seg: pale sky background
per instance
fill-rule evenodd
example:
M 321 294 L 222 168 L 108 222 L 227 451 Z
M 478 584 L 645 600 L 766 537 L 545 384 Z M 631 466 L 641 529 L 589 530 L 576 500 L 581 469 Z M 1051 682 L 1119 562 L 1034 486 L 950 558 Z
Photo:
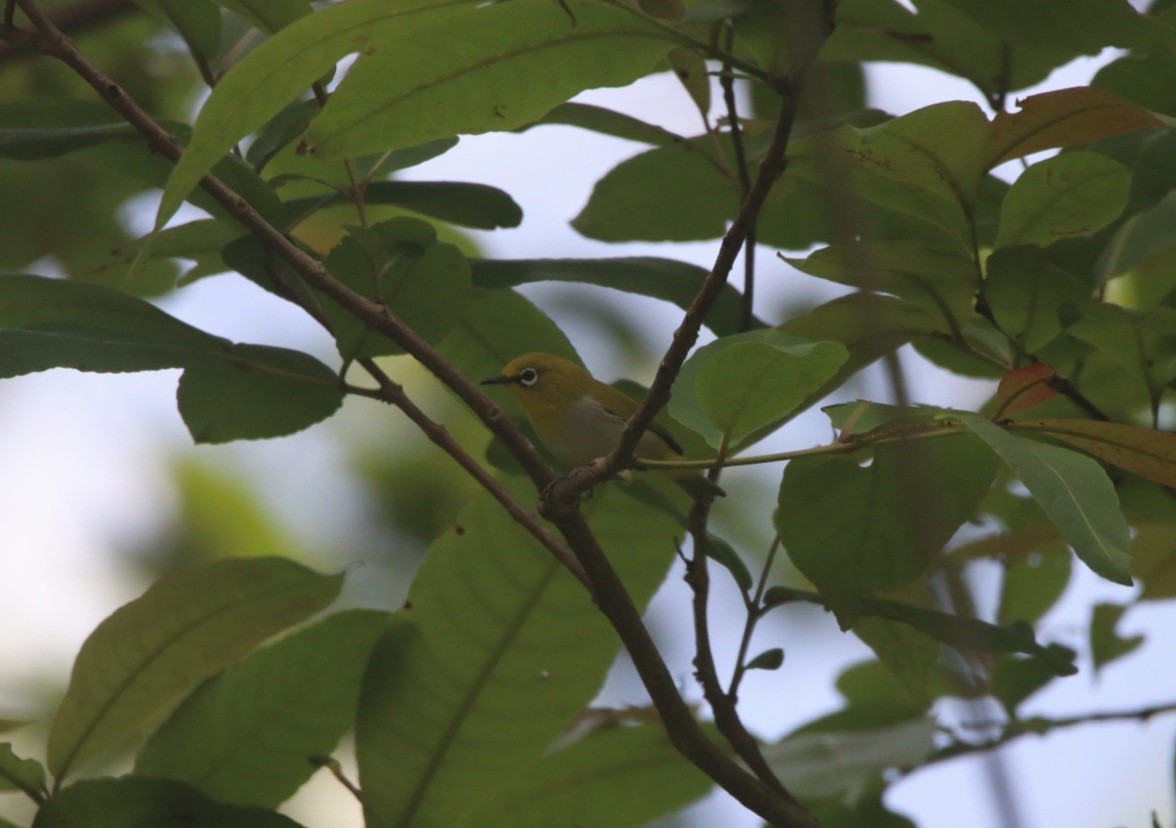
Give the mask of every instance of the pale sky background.
M 82 641 L 106 615 L 144 590 L 146 583 L 128 583 L 120 554 L 151 536 L 176 504 L 166 464 L 178 454 L 229 462 L 264 487 L 270 508 L 293 524 L 312 547 L 356 515 L 354 483 L 345 476 L 347 449 L 330 429 L 320 427 L 280 440 L 194 448 L 173 405 L 177 371 L 113 376 L 54 371 L 0 383 L 0 546 L 7 576 L 1 581 L 0 718 L 29 713 L 23 689 L 42 681 L 62 682 Z M 548 127 L 521 134 L 464 138 L 457 149 L 410 172 L 410 179 L 479 181 L 505 188 L 525 209 L 520 229 L 475 235 L 489 257 L 663 255 L 709 266 L 716 245 L 604 245 L 583 240 L 567 224 L 586 201 L 596 178 L 643 147 L 568 128 Z M 1173 751 L 1176 716 L 1149 722 L 1088 726 L 1041 739 L 1026 738 L 1001 754 L 1013 782 L 1025 828 L 1145 828 L 1155 808 L 1165 828 L 1173 827 Z M 812 611 L 763 625 L 758 641 L 782 640 L 789 657 L 781 672 L 752 674 L 743 693 L 747 720 L 768 740 L 840 705 L 830 683 L 841 669 L 868 656 L 866 648 Z M 1143 648 L 1093 678 L 1087 660 L 1080 675 L 1058 682 L 1028 702 L 1025 713 L 1058 716 L 1131 708 L 1176 699 L 1176 667 L 1170 654 L 1176 609 L 1170 602 L 1136 607 L 1125 616 L 1121 634 L 1154 633 Z M 296 310 L 238 278 L 215 278 L 181 290 L 161 303 L 167 311 L 199 327 L 234 339 L 300 347 L 330 356 L 327 337 Z M 991 828 L 1000 825 L 991 808 L 981 761 L 964 759 L 918 774 L 894 787 L 886 802 L 925 828 Z M 872 104 L 896 114 L 952 98 L 979 100 L 970 86 L 927 69 L 883 66 L 870 69 Z M 664 75 L 621 90 L 592 91 L 580 99 L 624 110 L 687 135 L 698 131 L 697 115 L 676 84 Z M 1070 644 L 1084 654 L 1087 613 L 1095 598 L 1123 603 L 1132 594 L 1079 567 L 1062 603 L 1043 621 L 1044 638 Z M 830 298 L 841 290 L 789 271 L 768 249 L 759 250 L 759 309 L 769 319 L 786 297 Z M 321 774 L 289 807 L 310 828 L 358 826 L 358 810 L 348 795 Z M 991 387 L 932 370 L 905 353 L 912 400 L 978 406 Z M 610 358 L 566 312 L 566 287 L 537 285 L 523 290 L 563 324 L 593 372 L 611 381 Z M 641 319 L 652 350 L 664 348 L 679 317 L 674 309 L 653 300 L 616 295 L 616 313 Z M 686 591 L 673 576 L 650 608 L 650 621 L 660 633 L 685 629 Z M 754 826 L 759 822 L 719 792 L 693 810 L 697 826 Z M 770 447 L 802 447 L 828 441 L 828 422 L 816 411 L 796 421 Z M 1048 79 L 1045 89 L 1085 84 L 1102 60 L 1078 62 Z M 739 631 L 739 616 L 718 612 L 715 627 L 716 644 L 729 660 Z M 688 638 L 667 634 L 667 660 L 684 682 L 690 675 Z M 605 688 L 610 703 L 645 704 L 620 669 Z M 127 221 L 146 230 L 154 210 L 154 195 L 127 212 Z M 16 795 L 0 796 L 0 815 L 16 818 L 28 813 Z M 778 469 L 761 473 L 765 516 L 774 497 Z M 866 381 L 866 396 L 886 400 L 887 387 L 876 371 Z M 718 588 L 717 603 L 736 610 L 733 593 Z M 385 603 L 354 581 L 349 587 L 375 603 Z M 18 747 L 36 754 L 38 743 L 17 735 Z

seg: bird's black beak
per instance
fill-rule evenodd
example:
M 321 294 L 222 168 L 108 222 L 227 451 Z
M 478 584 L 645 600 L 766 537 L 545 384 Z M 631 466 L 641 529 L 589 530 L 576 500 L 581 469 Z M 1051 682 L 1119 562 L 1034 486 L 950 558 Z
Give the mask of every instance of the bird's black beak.
M 495 377 L 485 379 L 479 382 L 480 385 L 500 385 L 509 384 L 515 382 L 516 378 L 504 375 L 500 375 Z

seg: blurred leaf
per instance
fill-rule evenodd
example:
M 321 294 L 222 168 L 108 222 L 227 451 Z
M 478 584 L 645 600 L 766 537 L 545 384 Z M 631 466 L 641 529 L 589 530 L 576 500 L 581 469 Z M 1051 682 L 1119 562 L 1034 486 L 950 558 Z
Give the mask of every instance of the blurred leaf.
M 1064 237 L 1092 233 L 1103 228 L 1120 216 L 1126 206 L 1131 174 L 1123 165 L 1101 154 L 1074 150 L 1032 165 L 1017 178 L 1002 205 L 1000 230 L 995 243 L 997 248 L 1028 244 L 1044 247 Z
M 1072 50 L 1093 55 L 1108 45 L 1129 49 L 1145 47 L 1162 38 L 1160 30 L 1149 25 L 1147 18 L 1134 10 L 1127 0 L 1039 0 L 1030 7 L 1020 0 L 949 0 L 952 4 L 1003 41 L 1012 45 Z
M 769 671 L 773 671 L 778 669 L 783 665 L 784 659 L 784 651 L 780 648 L 771 648 L 760 653 L 749 661 L 746 666 L 747 669 L 757 669 Z
M 1037 353 L 1061 334 L 1064 328 L 1060 313 L 1065 306 L 1088 301 L 1091 291 L 1074 277 L 1048 262 L 1041 250 L 1035 247 L 1017 247 L 996 251 L 987 260 L 988 275 L 984 285 L 984 297 L 1001 329 L 1031 354 Z
M 493 796 L 545 752 L 597 692 L 620 646 L 614 633 L 581 586 L 485 493 L 465 508 L 454 528 L 434 544 L 414 582 L 398 623 L 378 646 L 365 679 L 358 720 L 357 747 L 366 816 L 372 828 L 409 822 L 450 825 Z M 604 549 L 622 551 L 611 558 L 638 606 L 643 607 L 663 579 L 673 556 L 677 522 L 631 499 L 615 485 L 600 488 L 584 510 Z M 534 497 L 529 483 L 519 483 L 520 496 Z
M 775 522 L 785 548 L 798 569 L 817 587 L 844 628 L 858 616 L 861 596 L 877 591 L 894 591 L 915 580 L 965 520 L 969 519 L 992 483 L 995 464 L 982 444 L 969 437 L 949 437 L 878 444 L 871 465 L 863 469 L 853 458 L 840 456 L 799 458 L 789 462 L 784 475 Z
M 706 270 L 698 266 L 669 259 L 650 257 L 622 257 L 590 259 L 476 259 L 471 261 L 474 285 L 487 288 L 500 288 L 541 281 L 555 281 L 590 284 L 665 300 L 684 310 L 688 308 L 708 275 Z M 704 322 L 718 336 L 738 333 L 742 328 L 742 296 L 729 284 L 724 286 Z
M 38 812 L 32 828 L 159 828 L 182 825 L 186 828 L 300 828 L 299 824 L 284 815 L 255 808 L 240 808 L 215 802 L 189 786 L 171 781 L 125 777 L 117 779 L 103 778 L 80 781 L 50 798 Z
M 843 0 L 838 5 L 837 27 L 821 54 L 827 60 L 850 61 L 891 61 L 928 65 L 947 73 L 965 78 L 991 97 L 1044 81 L 1051 70 L 1071 61 L 1077 54 L 1071 49 L 1044 48 L 1042 43 L 1031 43 L 1013 48 L 958 9 L 951 0 L 920 0 L 908 6 L 891 0 Z
M 0 741 L 0 792 L 18 790 L 37 795 L 46 791 L 45 769 L 39 761 L 29 758 L 22 758 L 14 752 L 11 743 Z
M 1176 597 L 1176 500 L 1171 489 L 1146 482 L 1138 478 L 1129 478 L 1120 484 L 1119 489 L 1124 510 L 1136 532 L 1132 545 L 1132 573 L 1143 584 L 1139 600 L 1161 600 Z
M 881 792 L 873 793 L 867 791 L 860 799 L 850 805 L 841 800 L 828 800 L 818 803 L 806 803 L 809 811 L 818 819 L 824 828 L 917 828 L 916 824 L 906 817 L 891 810 L 883 803 Z M 884 783 L 878 783 L 878 787 L 883 787 Z
M 166 22 L 178 32 L 193 55 L 199 62 L 207 62 L 215 56 L 220 49 L 221 29 L 221 17 L 219 8 L 210 0 L 134 0 L 137 4 Z
M 326 606 L 335 598 L 342 584 L 342 576 L 322 576 L 287 560 L 270 558 L 220 561 L 163 577 L 139 598 L 127 604 L 103 621 L 86 640 L 75 662 L 68 689 L 53 721 L 48 740 L 48 767 L 59 780 L 78 765 L 129 740 L 137 728 L 150 723 L 203 680 L 229 666 L 263 640 Z
M 1054 397 L 1057 393 L 1050 384 L 1057 376 L 1053 368 L 1042 363 L 1031 363 L 1012 370 L 1001 379 L 994 401 L 996 412 L 993 419 L 1001 420 L 1038 405 Z
M 1045 150 L 1087 143 L 1147 127 L 1161 127 L 1165 124 L 1152 113 L 1107 91 L 1091 87 L 1077 87 L 1040 93 L 1018 101 L 1018 111 L 998 111 L 993 121 L 985 159 L 986 168 L 991 168 L 1010 160 Z
M 991 624 L 975 618 L 969 618 L 887 600 L 865 599 L 862 603 L 862 612 L 906 624 L 938 641 L 963 652 L 976 651 L 992 653 L 1022 653 L 1043 659 L 1055 674 L 1062 676 L 1075 674 L 1077 669 L 1070 660 L 1058 659 L 1056 652 L 1040 644 L 1035 640 L 1032 626 L 1024 621 L 1017 621 L 1003 626 Z
M 1127 54 L 1101 67 L 1091 81 L 1091 86 L 1104 89 L 1154 112 L 1176 115 L 1176 57 L 1164 51 L 1149 54 Z
M 1092 661 L 1096 674 L 1110 662 L 1129 654 L 1139 648 L 1144 640 L 1144 635 L 1136 635 L 1125 638 L 1120 636 L 1116 629 L 1121 618 L 1128 607 L 1116 604 L 1100 602 L 1094 605 L 1090 625 L 1090 644 Z
M 41 99 L 0 104 L 0 158 L 30 161 L 60 156 L 116 138 L 136 135 L 134 128 L 109 107 L 98 102 L 71 99 L 41 98 Z
M 791 735 L 763 749 L 764 757 L 793 795 L 806 799 L 836 798 L 852 803 L 859 799 L 873 780 L 886 771 L 916 766 L 932 752 L 937 725 L 932 718 L 921 718 L 871 730 L 844 732 L 814 732 Z
M 471 280 L 468 262 L 457 247 L 438 241 L 432 224 L 415 219 L 398 217 L 366 228 L 353 227 L 326 259 L 326 267 L 344 284 L 375 302 L 385 303 L 394 314 L 429 342 L 439 341 L 457 321 L 470 294 Z M 378 332 L 368 328 L 352 314 L 331 300 L 323 300 L 341 356 L 347 359 L 403 353 L 401 347 Z
M 925 711 L 944 690 L 940 660 L 942 649 L 935 640 L 906 624 L 880 617 L 863 615 L 854 621 L 850 630 L 873 651 L 878 660 L 902 686 L 906 696 L 916 702 L 920 712 Z M 834 728 L 832 724 L 819 720 L 813 730 L 822 732 Z M 913 584 L 903 593 L 925 593 L 920 584 Z M 864 728 L 871 729 L 884 722 L 874 722 Z M 863 715 L 861 711 L 855 711 L 851 716 Z
M 216 219 L 201 219 L 168 228 L 131 241 L 112 250 L 107 260 L 79 275 L 80 279 L 126 293 L 141 296 L 158 295 L 174 288 L 177 280 L 176 268 L 171 266 L 171 259 L 185 259 L 195 263 L 181 279 L 184 284 L 202 276 L 224 271 L 220 250 L 243 235 L 241 228 Z M 163 278 L 156 276 L 157 264 L 166 264 Z
M 1108 242 L 1099 263 L 1102 274 L 1106 279 L 1141 268 L 1153 263 L 1163 263 L 1176 247 L 1172 229 L 1176 222 L 1176 193 L 1170 193 L 1149 209 L 1131 216 L 1122 223 Z M 1157 298 L 1164 298 L 1162 291 Z M 1156 304 L 1154 300 L 1146 304 Z
M 1114 487 L 1101 467 L 1092 460 L 1074 452 L 1031 440 L 1019 438 L 979 416 L 960 414 L 961 422 L 989 445 L 1013 470 L 1073 548 L 1080 559 L 1096 573 L 1116 583 L 1130 586 L 1129 561 L 1130 532 L 1119 507 Z
M 731 575 L 739 589 L 746 595 L 750 595 L 754 585 L 753 577 L 742 558 L 732 546 L 721 539 L 711 535 L 708 539 L 706 550 L 707 556 L 725 568 Z
M 1010 428 L 1046 435 L 1073 446 L 1106 462 L 1163 485 L 1176 488 L 1176 434 L 1125 424 L 1083 419 L 1040 419 L 1029 421 L 1020 421 Z
M 1020 659 L 998 659 L 993 668 L 991 686 L 993 695 L 1002 703 L 1010 714 L 1014 713 L 1024 701 L 1056 679 L 1056 675 L 1046 662 L 1039 659 L 1024 658 Z M 1050 645 L 1059 650 L 1060 654 L 1072 658 L 1076 655 L 1072 651 L 1058 645 Z
M 1018 620 L 1035 623 L 1056 604 L 1070 581 L 1073 556 L 1058 537 L 1053 545 L 1040 551 L 1030 553 L 1006 562 L 997 616 L 1000 623 L 1008 624 Z
M 677 379 L 669 407 L 672 416 L 706 438 L 710 445 L 717 447 L 726 441 L 735 447 L 755 430 L 780 422 L 794 411 L 810 394 L 829 380 L 846 359 L 846 349 L 834 342 L 803 342 L 788 334 L 768 329 L 724 337 L 697 350 L 684 365 Z
M 180 415 L 196 443 L 221 443 L 241 439 L 257 439 L 284 436 L 306 428 L 334 414 L 342 403 L 344 394 L 338 375 L 324 364 L 304 353 L 265 346 L 239 345 L 234 348 L 232 359 L 216 364 L 195 366 L 187 369 L 181 377 L 177 394 Z
M 235 142 L 261 126 L 349 53 L 362 52 L 304 137 L 306 151 L 331 158 L 405 147 L 456 134 L 508 129 L 526 124 L 585 88 L 626 85 L 647 72 L 671 46 L 653 27 L 620 10 L 571 0 L 577 24 L 571 28 L 565 14 L 545 3 L 519 2 L 482 7 L 470 1 L 446 6 L 419 2 L 395 7 L 379 0 L 333 6 L 296 21 L 244 57 L 225 75 L 200 113 L 189 148 L 170 179 L 156 221 L 162 226 L 201 177 Z M 436 42 L 467 42 L 463 50 L 436 49 Z
M 245 154 L 246 161 L 256 170 L 260 171 L 284 148 L 304 133 L 314 115 L 321 111 L 318 102 L 314 100 L 301 100 L 290 104 L 270 119 L 258 132 Z
M 1136 312 L 1112 304 L 1090 300 L 1078 308 L 1071 308 L 1066 333 L 1088 343 L 1108 357 L 1117 365 L 1145 384 L 1152 400 L 1156 400 L 1176 377 L 1176 309 L 1157 307 L 1144 312 Z
M 926 249 L 919 243 L 907 241 L 887 242 L 857 242 L 834 245 L 820 249 L 804 259 L 785 257 L 785 261 L 805 273 L 866 290 L 891 293 L 917 305 L 949 326 L 970 316 L 979 278 L 977 267 L 971 259 L 962 255 Z
M 275 808 L 290 796 L 315 772 L 309 757 L 330 755 L 342 735 L 352 726 L 362 676 L 375 642 L 388 626 L 389 614 L 368 610 L 343 611 L 262 649 L 198 688 L 151 737 L 136 759 L 136 774 L 185 782 L 222 803 Z
M 311 6 L 309 0 L 215 0 L 223 7 L 237 14 L 248 22 L 264 31 L 273 33 L 311 13 Z
M 491 794 L 489 799 L 453 823 L 454 828 L 509 826 L 513 828 L 548 828 L 553 825 L 573 825 L 585 828 L 635 828 L 680 808 L 704 795 L 714 784 L 674 750 L 661 725 L 601 727 L 567 745 L 544 755 L 536 764 Z

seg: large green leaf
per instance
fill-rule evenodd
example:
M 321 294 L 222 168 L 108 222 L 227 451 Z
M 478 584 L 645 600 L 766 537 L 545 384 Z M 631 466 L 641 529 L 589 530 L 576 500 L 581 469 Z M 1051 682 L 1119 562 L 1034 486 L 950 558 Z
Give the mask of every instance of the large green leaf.
M 309 0 L 217 0 L 218 4 L 236 13 L 250 23 L 267 32 L 275 32 L 312 12 Z
M 579 584 L 487 495 L 478 496 L 460 515 L 454 527 L 432 547 L 412 587 L 399 621 L 376 649 L 364 684 L 358 721 L 357 748 L 367 824 L 373 828 L 406 824 L 451 825 L 494 795 L 548 749 L 596 693 L 620 646 L 613 631 Z M 615 485 L 600 487 L 586 509 L 589 521 L 638 606 L 643 606 L 663 579 L 674 554 L 672 539 L 680 530 L 673 519 L 637 502 Z
M 1094 572 L 1116 583 L 1130 585 L 1129 558 L 1130 532 L 1120 509 L 1114 487 L 1103 469 L 1096 462 L 1073 451 L 1016 436 L 978 415 L 960 415 L 962 423 L 988 444 L 1014 471 L 1078 555 Z
M 585 828 L 635 828 L 680 808 L 705 794 L 714 784 L 674 750 L 662 726 L 603 726 L 568 745 L 543 756 L 535 765 L 493 794 L 490 799 L 453 824 L 455 828 L 547 828 L 553 825 L 573 825 Z
M 439 242 L 433 225 L 416 219 L 400 217 L 365 228 L 354 227 L 326 259 L 326 265 L 337 278 L 352 289 L 374 301 L 384 303 L 405 323 L 430 342 L 439 341 L 457 321 L 470 294 L 471 280 L 468 262 L 456 246 Z M 340 353 L 345 359 L 403 353 L 400 346 L 376 331 L 370 329 L 332 300 L 323 300 L 324 307 L 330 319 Z
M 136 774 L 185 782 L 222 803 L 275 808 L 291 795 L 315 770 L 310 758 L 329 755 L 353 723 L 362 675 L 374 644 L 388 625 L 388 613 L 365 610 L 344 611 L 252 654 L 248 659 L 198 688 L 153 736 L 136 759 Z
M 565 281 L 597 285 L 665 300 L 685 309 L 690 305 L 708 274 L 703 268 L 683 262 L 655 257 L 625 257 L 598 259 L 525 259 L 521 260 L 481 259 L 471 261 L 474 284 L 485 288 L 500 288 L 538 281 Z M 740 332 L 742 323 L 742 297 L 731 285 L 725 285 L 704 321 L 713 332 L 721 336 Z
M 232 343 L 187 325 L 139 299 L 84 283 L 19 275 L 0 276 L 0 378 L 61 367 L 100 372 L 139 371 L 185 367 L 178 398 L 181 414 L 197 441 L 222 442 L 227 440 L 279 436 L 300 430 L 331 415 L 340 406 L 344 391 L 334 371 L 306 354 L 286 349 Z
M 1038 0 L 1028 3 L 1018 0 L 949 0 L 951 4 L 962 11 L 1002 41 L 1011 45 L 1069 50 L 1093 55 L 1109 45 L 1127 49 L 1143 47 L 1163 38 L 1163 28 L 1148 25 L 1148 19 L 1133 9 L 1128 0 Z
M 1126 206 L 1131 177 L 1129 170 L 1117 161 L 1097 153 L 1074 150 L 1032 165 L 1018 177 L 1002 204 L 1000 229 L 995 244 L 997 248 L 1028 244 L 1045 247 L 1062 238 L 1095 232 L 1116 219 Z
M 1037 247 L 1026 246 L 995 251 L 987 260 L 987 277 L 984 283 L 984 298 L 1001 330 L 1024 348 L 1027 353 L 1035 354 L 1055 340 L 1063 331 L 1062 313 L 1067 307 L 1086 302 L 1090 297 L 1090 288 L 1071 275 L 1049 262 L 1044 253 Z
M 329 417 L 340 407 L 343 398 L 338 375 L 324 364 L 304 353 L 266 346 L 238 345 L 234 347 L 234 359 L 216 364 L 195 366 L 186 370 L 180 380 L 177 397 L 180 414 L 196 443 L 220 443 L 243 439 L 261 439 L 291 434 Z
M 768 329 L 725 337 L 700 348 L 684 365 L 676 383 L 669 412 L 681 422 L 704 436 L 711 445 L 716 447 L 725 442 L 735 446 L 754 431 L 785 419 L 814 391 L 824 385 L 847 359 L 846 348 L 835 342 L 803 342 L 788 334 Z
M 411 146 L 455 134 L 508 129 L 529 123 L 586 88 L 624 85 L 647 73 L 674 44 L 655 28 L 623 10 L 572 0 L 573 24 L 563 10 L 540 0 L 484 5 L 471 1 L 439 4 L 426 0 L 360 0 L 333 6 L 295 22 L 247 55 L 223 78 L 200 113 L 190 147 L 168 183 L 156 222 L 162 225 L 211 166 L 240 139 L 263 125 L 349 53 L 362 54 L 306 135 L 307 152 L 337 157 Z
M 86 761 L 126 742 L 138 728 L 152 721 L 203 680 L 229 666 L 263 640 L 326 606 L 338 594 L 343 576 L 323 576 L 282 558 L 226 560 L 169 575 L 155 583 L 143 596 L 127 604 L 103 621 L 86 640 L 75 662 L 68 689 L 51 726 L 47 751 L 49 768 L 59 779 Z
M 38 812 L 32 828 L 171 828 L 178 825 L 187 828 L 302 828 L 295 821 L 281 814 L 256 808 L 244 808 L 218 803 L 186 785 L 174 781 L 125 777 L 118 779 L 103 778 L 81 781 L 49 799 Z
M 1075 418 L 1018 421 L 1015 429 L 1040 433 L 1080 449 L 1106 462 L 1163 485 L 1176 488 L 1176 435 L 1168 432 L 1126 424 Z
M 852 622 L 860 610 L 860 597 L 871 592 L 897 590 L 918 578 L 963 522 L 973 516 L 978 503 L 992 485 L 995 463 L 983 444 L 968 435 L 878 444 L 870 466 L 863 468 L 852 458 L 841 456 L 801 458 L 790 462 L 783 477 L 775 520 L 784 547 L 799 570 L 817 587 L 844 626 Z
M 901 241 L 841 243 L 817 250 L 805 258 L 784 258 L 788 263 L 805 273 L 863 289 L 895 294 L 939 317 L 948 327 L 971 315 L 973 298 L 977 290 L 979 274 L 975 263 L 964 255 L 927 249 L 918 242 Z

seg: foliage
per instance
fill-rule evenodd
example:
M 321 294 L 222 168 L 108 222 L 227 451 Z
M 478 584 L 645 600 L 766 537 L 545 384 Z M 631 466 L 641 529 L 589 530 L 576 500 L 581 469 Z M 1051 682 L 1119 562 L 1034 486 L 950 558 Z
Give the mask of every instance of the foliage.
M 907 773 L 1086 719 L 1024 720 L 1017 711 L 1031 695 L 1078 672 L 1077 655 L 1040 624 L 1070 582 L 1075 560 L 1110 584 L 1141 589 L 1090 607 L 1089 656 L 1099 672 L 1143 643 L 1116 628 L 1138 602 L 1172 599 L 1176 543 L 1176 234 L 1173 221 L 1176 17 L 1167 3 L 1146 14 L 1119 0 L 915 0 L 804 0 L 788 3 L 591 0 L 356 0 L 313 7 L 303 0 L 136 0 L 143 12 L 81 36 L 75 52 L 51 21 L 65 6 L 14 0 L 0 68 L 0 173 L 8 242 L 0 251 L 0 377 L 64 368 L 100 373 L 180 368 L 177 408 L 196 443 L 285 436 L 328 420 L 351 395 L 394 404 L 471 477 L 426 500 L 442 518 L 403 518 L 430 548 L 400 610 L 325 610 L 343 582 L 282 557 L 238 555 L 168 573 L 97 627 L 82 648 L 39 761 L 0 743 L 0 791 L 22 792 L 39 806 L 34 826 L 295 825 L 275 809 L 324 766 L 360 798 L 367 825 L 637 825 L 680 809 L 717 784 L 773 825 L 909 825 L 882 801 L 898 770 Z M 483 396 L 475 384 L 526 350 L 577 356 L 562 330 L 515 287 L 540 280 L 591 285 L 659 299 L 684 311 L 683 321 L 621 446 L 606 460 L 560 479 L 526 440 L 515 402 Z M 600 180 L 572 227 L 601 242 L 714 242 L 711 271 L 669 258 L 476 259 L 459 228 L 513 228 L 524 218 L 512 196 L 487 185 L 394 178 L 450 150 L 458 136 L 563 124 L 644 145 Z M 778 606 L 818 604 L 876 654 L 837 679 L 844 707 L 764 746 L 736 702 L 747 671 L 788 671 L 788 638 L 750 650 L 755 625 Z M 775 527 L 769 553 L 724 540 L 709 524 L 712 502 L 693 502 L 651 473 L 624 487 L 608 478 L 625 469 L 683 466 L 632 458 L 639 435 L 664 406 L 661 419 L 705 469 L 785 462 L 771 518 L 730 500 L 717 507 Z M 859 401 L 824 408 L 838 436 L 827 445 L 757 457 L 750 450 L 875 362 L 908 344 L 939 369 L 988 381 L 992 398 L 978 411 L 908 404 Z M 338 348 L 332 360 L 260 343 L 234 343 L 181 322 L 149 301 L 223 270 L 240 275 L 323 324 Z M 673 563 L 677 545 L 692 591 L 697 677 L 714 725 L 685 703 L 639 616 Z M 678 135 L 634 117 L 569 99 L 672 69 L 703 116 L 699 135 Z M 979 101 L 945 101 L 897 116 L 867 107 L 862 65 L 873 60 L 925 65 L 973 84 Z M 846 288 L 840 298 L 796 314 L 755 305 L 755 262 L 746 260 L 742 291 L 729 278 L 741 246 L 759 242 L 806 275 Z M 406 353 L 428 368 L 486 427 L 458 440 L 405 392 L 381 358 Z M 731 576 L 747 611 L 732 677 L 719 677 L 706 623 L 710 579 Z M 590 708 L 623 644 L 657 711 Z M 941 700 L 992 698 L 1005 713 L 993 740 L 977 743 L 942 716 Z M 1123 50 L 1089 85 L 1012 97 L 1072 60 L 1110 46 Z M 112 218 L 116 207 L 142 190 L 163 190 L 154 233 L 132 240 Z M 974 600 L 971 573 L 994 560 L 1002 567 L 994 601 Z M 353 729 L 358 788 L 330 756 Z M 135 770 L 121 778 L 82 778 L 131 750 Z M 181 103 L 206 84 L 209 95 L 190 126 Z M 66 279 L 22 273 L 48 254 Z M 164 65 L 146 32 L 177 34 Z M 687 356 L 704 325 L 718 338 Z M 35 187 L 46 212 L 21 210 Z M 185 202 L 205 216 L 173 222 Z M 771 569 L 785 555 L 801 578 Z M 1149 718 L 1173 705 L 1122 715 Z

